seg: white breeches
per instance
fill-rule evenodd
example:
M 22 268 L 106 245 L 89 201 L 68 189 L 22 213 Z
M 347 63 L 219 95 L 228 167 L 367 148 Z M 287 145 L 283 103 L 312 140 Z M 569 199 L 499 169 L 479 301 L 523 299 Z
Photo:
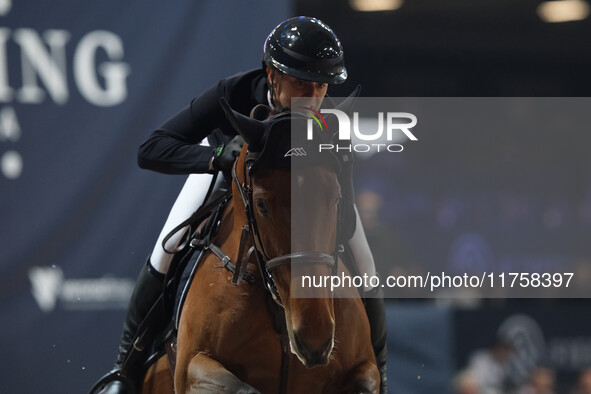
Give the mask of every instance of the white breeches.
M 366 274 L 370 277 L 376 275 L 375 263 L 364 232 L 363 227 L 356 205 L 354 205 L 356 216 L 356 228 L 353 236 L 348 243 L 353 255 L 354 262 L 360 275 L 362 276 Z M 371 287 L 364 287 L 366 292 L 372 289 Z
M 187 179 L 172 208 L 156 242 L 150 258 L 150 262 L 154 269 L 161 273 L 166 274 L 169 268 L 172 259 L 174 255 L 168 253 L 163 249 L 162 243 L 165 237 L 178 225 L 191 216 L 203 203 L 213 177 L 213 174 L 190 174 Z M 184 231 L 178 231 L 168 241 L 166 247 L 169 251 L 174 250 L 180 241 Z M 218 179 L 222 179 L 221 175 Z

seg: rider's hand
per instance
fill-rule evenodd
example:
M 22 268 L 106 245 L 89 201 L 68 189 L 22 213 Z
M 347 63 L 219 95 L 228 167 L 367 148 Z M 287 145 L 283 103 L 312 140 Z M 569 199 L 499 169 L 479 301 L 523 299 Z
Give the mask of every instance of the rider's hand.
M 214 150 L 212 159 L 210 161 L 210 171 L 230 171 L 233 165 L 236 158 L 240 153 L 241 150 L 244 143 L 244 139 L 241 136 L 237 135 L 227 145 L 221 144 L 216 148 Z

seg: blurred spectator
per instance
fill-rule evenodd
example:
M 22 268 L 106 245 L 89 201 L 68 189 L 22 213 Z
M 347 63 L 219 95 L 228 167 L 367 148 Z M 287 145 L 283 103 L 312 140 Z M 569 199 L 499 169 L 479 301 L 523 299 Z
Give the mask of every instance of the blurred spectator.
M 463 370 L 458 373 L 455 378 L 453 384 L 454 394 L 482 394 L 481 388 L 479 383 L 476 377 L 467 370 Z
M 518 394 L 555 394 L 555 375 L 554 371 L 546 367 L 539 367 L 534 368 L 530 375 L 529 382 L 527 385 L 518 391 Z
M 513 345 L 506 341 L 498 339 L 491 348 L 487 349 L 477 350 L 470 358 L 468 365 L 467 370 L 477 381 L 480 385 L 482 394 L 503 394 L 507 380 L 508 362 L 513 352 Z
M 366 189 L 357 194 L 357 206 L 366 236 L 375 260 L 377 271 L 383 276 L 391 275 L 398 272 L 401 266 L 408 267 L 412 265 L 409 250 L 407 246 L 400 235 L 394 232 L 392 228 L 386 224 L 381 220 L 381 211 L 383 203 L 382 197 L 374 191 Z
M 591 394 L 591 367 L 590 367 L 583 370 L 579 375 L 578 382 L 576 388 L 572 392 L 572 394 Z

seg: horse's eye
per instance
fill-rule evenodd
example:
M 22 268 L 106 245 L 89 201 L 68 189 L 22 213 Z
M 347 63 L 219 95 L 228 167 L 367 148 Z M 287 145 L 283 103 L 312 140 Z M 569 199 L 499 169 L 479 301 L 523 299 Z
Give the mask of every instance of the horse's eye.
M 255 203 L 257 208 L 262 215 L 267 215 L 268 213 L 266 205 L 263 200 L 257 200 Z

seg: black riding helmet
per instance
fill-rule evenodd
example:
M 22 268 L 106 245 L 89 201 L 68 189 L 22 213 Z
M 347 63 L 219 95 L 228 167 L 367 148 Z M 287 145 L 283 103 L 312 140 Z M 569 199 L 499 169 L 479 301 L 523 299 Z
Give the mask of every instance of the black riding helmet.
M 303 80 L 333 84 L 343 83 L 347 77 L 347 71 L 344 64 L 344 57 L 342 45 L 332 29 L 321 21 L 315 18 L 300 16 L 288 19 L 273 29 L 265 41 L 264 48 L 263 64 L 277 69 L 286 74 Z

